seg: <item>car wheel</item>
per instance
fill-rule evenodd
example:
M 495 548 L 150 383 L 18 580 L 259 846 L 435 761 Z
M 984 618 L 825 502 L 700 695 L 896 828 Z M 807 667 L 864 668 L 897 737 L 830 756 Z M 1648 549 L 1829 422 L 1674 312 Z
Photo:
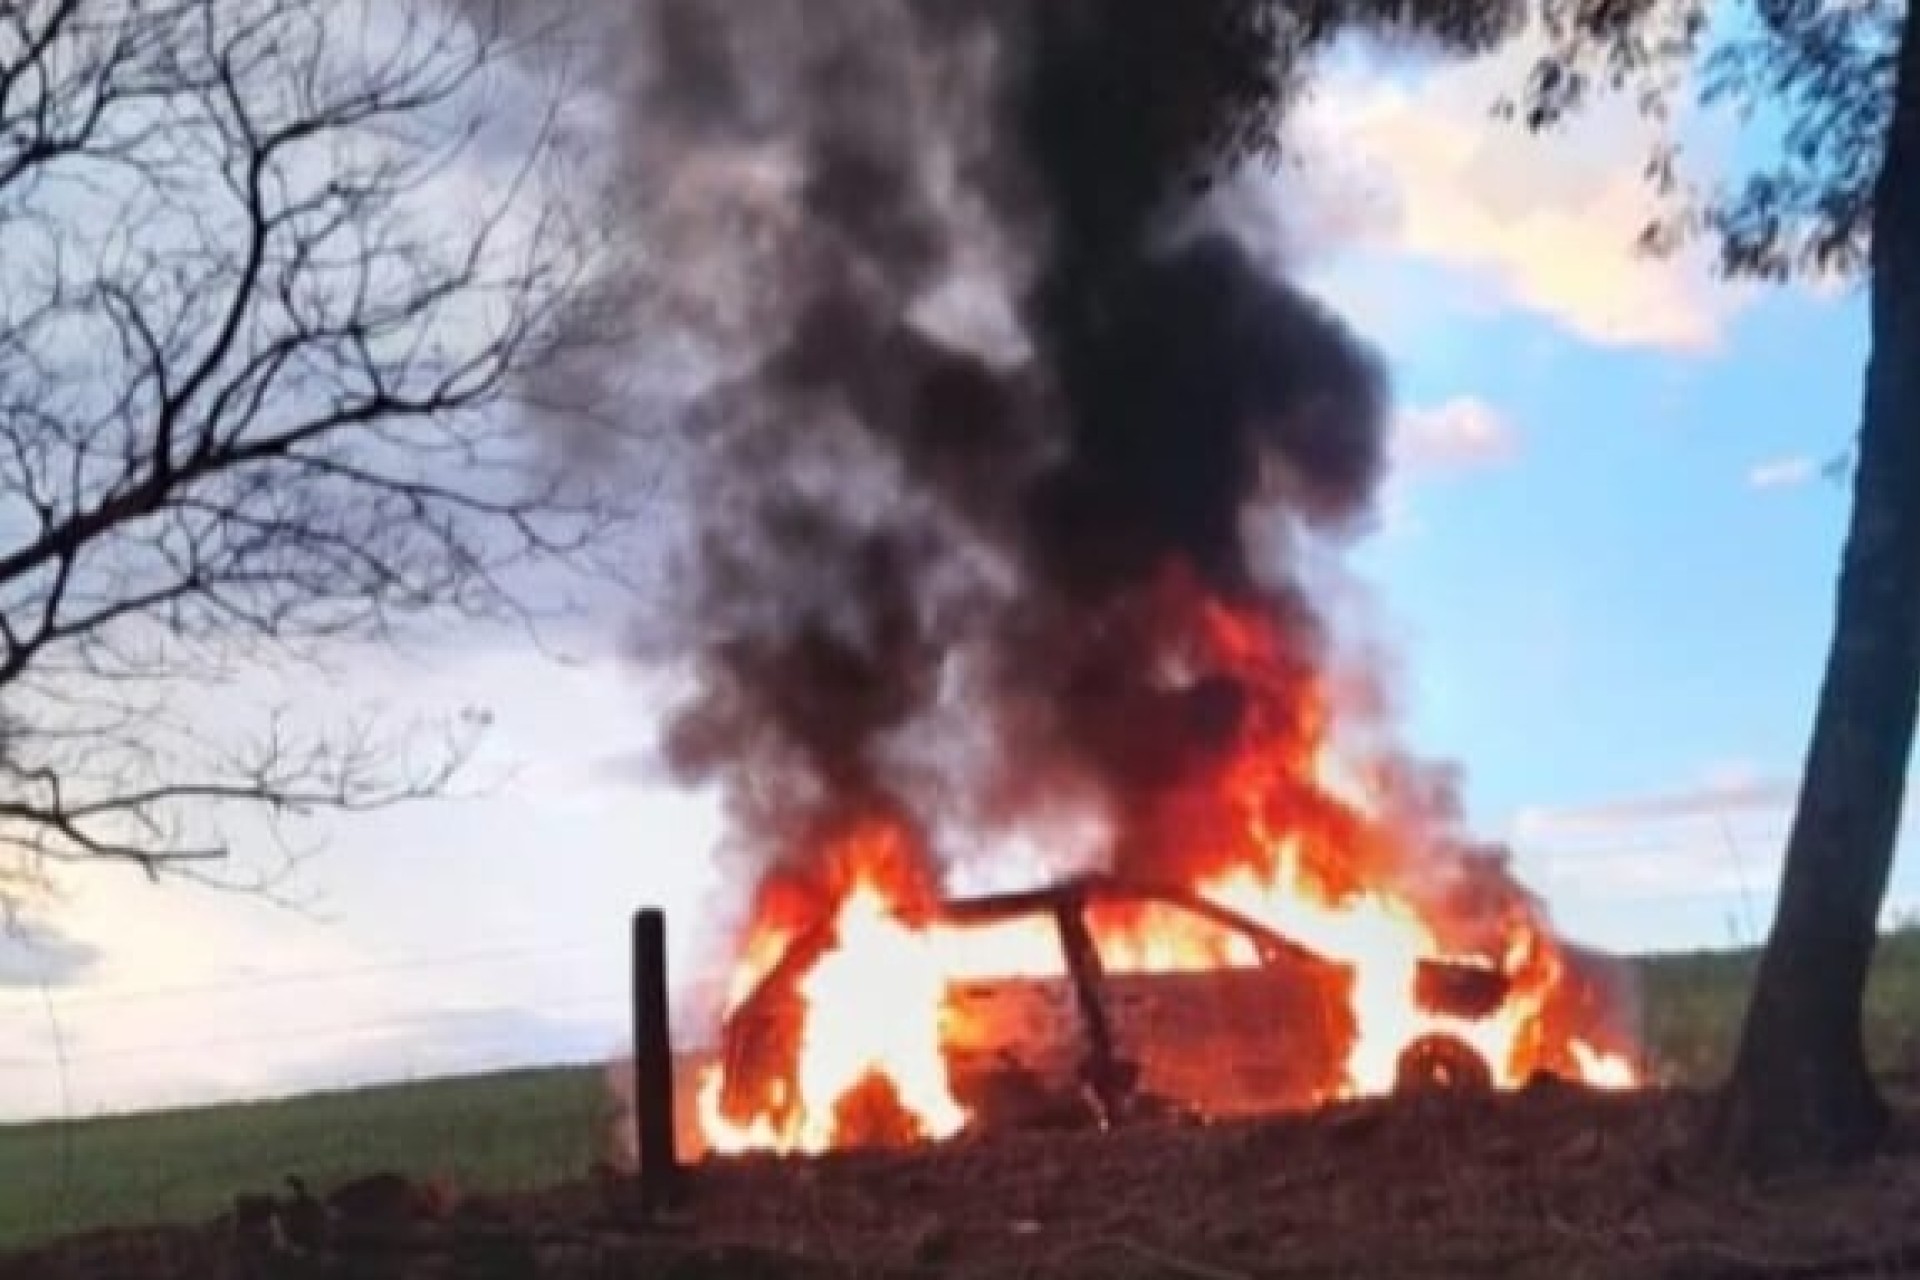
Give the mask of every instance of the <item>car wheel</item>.
M 1402 1052 L 1397 1065 L 1396 1092 L 1434 1092 L 1457 1093 L 1490 1091 L 1494 1083 L 1491 1068 L 1478 1052 L 1459 1038 L 1443 1034 L 1434 1034 L 1418 1038 Z

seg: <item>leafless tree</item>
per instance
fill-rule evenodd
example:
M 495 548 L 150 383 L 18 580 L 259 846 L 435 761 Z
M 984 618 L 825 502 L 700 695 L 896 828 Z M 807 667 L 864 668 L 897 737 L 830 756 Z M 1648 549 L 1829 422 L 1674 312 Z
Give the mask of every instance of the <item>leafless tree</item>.
M 538 355 L 568 280 L 567 237 L 539 178 L 554 98 L 513 93 L 511 48 L 472 4 L 457 13 L 408 0 L 28 0 L 0 5 L 0 836 L 13 886 L 61 861 L 124 860 L 151 871 L 224 857 L 223 815 L 363 809 L 440 791 L 462 759 L 468 735 L 458 723 L 424 752 L 417 734 L 359 721 L 316 729 L 269 710 L 244 741 L 195 721 L 193 702 L 239 669 L 321 659 L 344 643 L 390 640 L 425 622 L 523 619 L 536 607 L 529 567 L 551 560 L 580 564 L 613 515 L 587 483 L 535 457 L 507 402 L 524 367 Z

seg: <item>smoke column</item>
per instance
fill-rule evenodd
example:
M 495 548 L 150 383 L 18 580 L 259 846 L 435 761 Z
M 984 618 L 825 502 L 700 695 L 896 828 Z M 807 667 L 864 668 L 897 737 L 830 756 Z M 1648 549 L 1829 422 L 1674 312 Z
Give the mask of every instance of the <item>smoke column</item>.
M 1141 874 L 1168 869 L 1181 857 L 1167 796 L 1233 738 L 1250 702 L 1242 682 L 1189 665 L 1178 620 L 1204 599 L 1277 617 L 1287 642 L 1266 676 L 1310 733 L 1330 640 L 1288 546 L 1364 527 L 1386 459 L 1387 385 L 1375 354 L 1214 218 L 1205 180 L 1274 118 L 1307 54 L 1330 30 L 1286 28 L 1275 5 L 1203 0 L 644 0 L 599 14 L 595 44 L 616 173 L 605 210 L 618 252 L 576 320 L 584 331 L 618 316 L 632 343 L 557 363 L 549 390 L 616 404 L 659 425 L 664 486 L 679 511 L 654 605 L 633 629 L 639 656 L 688 664 L 692 681 L 660 744 L 676 777 L 723 787 L 742 881 L 800 884 L 827 871 L 807 861 L 838 828 L 880 817 L 952 867 L 1011 831 L 1060 829 L 1061 815 L 1094 815 L 1083 853 Z M 1411 826 L 1448 834 L 1458 817 L 1446 775 L 1400 760 L 1393 791 Z M 1499 864 L 1454 852 L 1473 893 L 1519 896 Z

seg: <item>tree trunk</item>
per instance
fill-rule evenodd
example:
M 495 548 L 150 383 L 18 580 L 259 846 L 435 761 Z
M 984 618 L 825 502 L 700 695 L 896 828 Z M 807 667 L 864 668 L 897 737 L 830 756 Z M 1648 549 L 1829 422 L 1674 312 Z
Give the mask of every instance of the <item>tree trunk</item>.
M 1859 1160 L 1876 1149 L 1888 1117 L 1865 1063 L 1862 1016 L 1864 990 L 1897 838 L 1920 685 L 1920 101 L 1920 40 L 1910 19 L 1901 38 L 1895 107 L 1876 193 L 1871 264 L 1871 341 L 1851 515 L 1839 585 L 1836 621 L 1777 906 L 1731 1076 L 1722 1093 L 1710 1142 L 1722 1163 L 1743 1174 L 1761 1177 Z

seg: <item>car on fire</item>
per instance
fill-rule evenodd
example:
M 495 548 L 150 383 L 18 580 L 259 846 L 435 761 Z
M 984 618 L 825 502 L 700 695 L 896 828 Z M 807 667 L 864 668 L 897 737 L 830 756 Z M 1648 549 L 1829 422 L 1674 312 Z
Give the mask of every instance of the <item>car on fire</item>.
M 1051 931 L 1051 962 L 956 980 L 948 988 L 942 1039 L 953 1094 L 979 1129 L 1111 1124 L 1145 1114 L 1213 1119 L 1305 1108 L 1339 1096 L 1356 1030 L 1349 1000 L 1352 971 L 1239 912 L 1183 888 L 1096 875 L 1032 891 L 945 901 L 936 923 L 958 932 L 1026 927 Z M 797 937 L 727 1020 L 720 1046 L 721 1114 L 738 1123 L 756 1117 L 781 1129 L 794 1102 L 785 1081 L 806 1013 L 799 984 L 814 962 L 834 944 L 829 921 Z M 1509 995 L 1510 979 L 1492 965 L 1427 960 L 1417 972 L 1416 1002 L 1446 1025 L 1469 1025 L 1498 1011 Z M 1490 1065 L 1464 1038 L 1440 1031 L 1414 1039 L 1398 1056 L 1396 1089 L 1482 1089 L 1494 1083 Z M 869 1145 L 913 1137 L 884 1099 L 855 1099 L 839 1119 L 837 1145 Z M 1569 955 L 1574 972 L 1555 998 L 1617 1004 L 1605 966 Z M 1194 944 L 1177 962 L 1134 943 L 1172 932 Z

